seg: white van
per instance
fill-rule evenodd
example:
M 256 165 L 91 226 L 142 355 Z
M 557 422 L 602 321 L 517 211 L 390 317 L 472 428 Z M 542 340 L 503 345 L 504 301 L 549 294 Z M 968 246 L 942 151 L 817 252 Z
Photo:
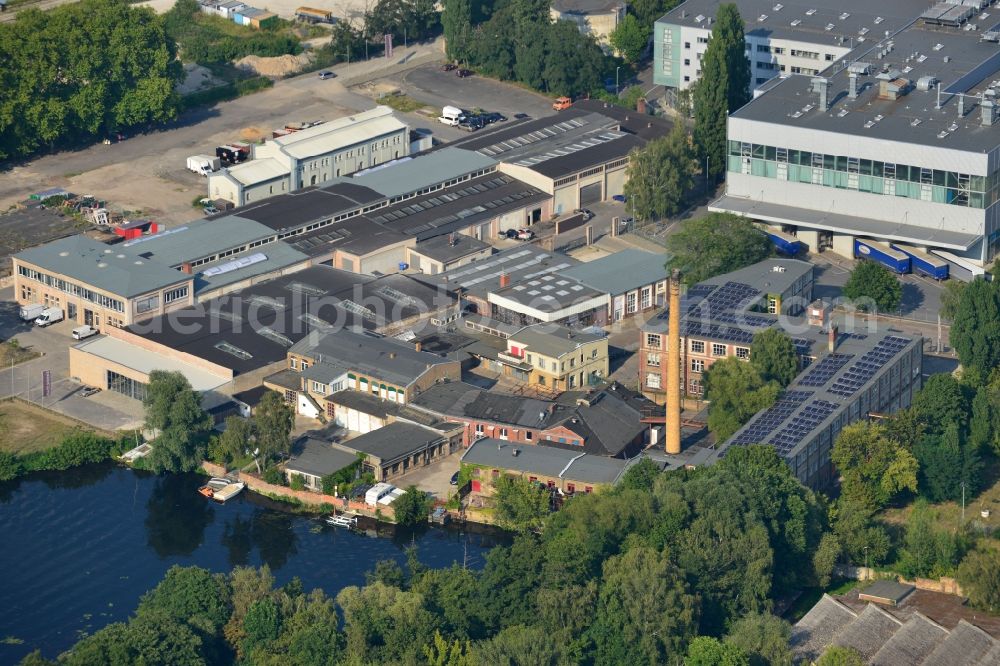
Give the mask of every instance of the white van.
M 97 335 L 99 331 L 91 325 L 85 325 L 73 329 L 71 334 L 74 339 L 81 340 Z
M 63 310 L 60 308 L 47 308 L 42 313 L 34 322 L 38 327 L 44 327 L 63 320 L 64 316 Z
M 20 318 L 25 321 L 33 321 L 41 315 L 46 309 L 44 305 L 40 304 L 28 304 L 20 307 L 19 314 Z
M 437 119 L 441 123 L 450 126 L 458 126 L 465 116 L 462 109 L 452 106 L 445 106 L 442 110 L 442 115 Z

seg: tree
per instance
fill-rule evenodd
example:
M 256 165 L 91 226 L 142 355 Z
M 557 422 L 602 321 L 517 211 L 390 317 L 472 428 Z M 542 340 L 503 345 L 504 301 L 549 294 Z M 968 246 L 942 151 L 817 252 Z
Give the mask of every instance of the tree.
M 861 259 L 851 272 L 850 276 L 843 289 L 844 295 L 853 301 L 857 308 L 864 311 L 871 309 L 872 303 L 878 311 L 893 311 L 899 306 L 902 296 L 902 287 L 898 278 L 885 267 L 874 261 Z
M 669 258 L 668 269 L 681 269 L 685 283 L 694 284 L 715 276 L 742 268 L 766 259 L 772 254 L 772 246 L 766 235 L 745 218 L 725 213 L 711 213 L 703 217 L 683 222 L 679 230 L 666 238 Z
M 962 291 L 953 319 L 949 335 L 950 344 L 956 351 L 964 369 L 974 371 L 985 377 L 1000 364 L 1000 286 L 996 283 L 977 279 L 968 284 Z
M 254 602 L 249 608 L 244 618 L 245 643 L 244 652 L 250 652 L 255 646 L 265 645 L 277 639 L 281 631 L 281 620 L 279 608 L 271 597 L 265 597 Z
M 275 391 L 269 391 L 262 396 L 254 415 L 254 423 L 257 436 L 257 452 L 255 456 L 255 462 L 258 456 L 264 460 L 265 465 L 278 454 L 288 450 L 290 433 L 294 422 L 294 414 L 290 406 L 286 403 L 281 395 Z M 257 469 L 260 470 L 260 462 Z
M 344 588 L 337 596 L 337 604 L 342 608 L 347 644 L 347 657 L 355 663 L 414 663 L 418 661 L 423 647 L 432 641 L 435 619 L 423 606 L 423 596 L 417 593 L 404 591 L 377 582 L 362 588 L 352 586 Z
M 499 524 L 507 528 L 522 531 L 537 529 L 541 527 L 549 513 L 549 493 L 547 489 L 531 482 L 523 478 L 502 474 L 495 480 L 493 497 L 495 508 L 495 515 Z
M 952 279 L 945 282 L 940 295 L 940 304 L 939 313 L 942 318 L 949 321 L 954 319 L 965 288 L 968 284 L 956 279 Z
M 708 428 L 720 443 L 728 439 L 757 412 L 773 404 L 781 389 L 775 384 L 766 384 L 753 366 L 733 357 L 718 360 L 710 366 L 703 379 L 704 393 L 705 399 L 709 401 Z
M 560 666 L 563 662 L 560 647 L 552 636 L 539 627 L 533 626 L 516 625 L 506 628 L 490 639 L 476 644 L 473 648 L 475 663 L 493 666 L 519 666 L 529 664 L 533 666 Z
M 952 534 L 935 528 L 936 515 L 924 499 L 915 503 L 907 521 L 903 545 L 900 557 L 900 571 L 909 578 L 918 577 L 938 577 L 950 574 L 958 563 L 960 555 L 960 546 L 956 537 Z
M 819 587 L 826 588 L 830 583 L 834 569 L 843 551 L 843 548 L 835 534 L 827 533 L 822 538 L 813 558 L 813 565 Z
M 995 441 L 994 433 L 1000 430 L 998 422 L 999 415 L 994 402 L 995 398 L 995 393 L 991 386 L 981 386 L 976 392 L 972 402 L 971 413 L 969 423 L 969 433 L 967 443 L 976 451 L 984 450 Z
M 634 64 L 638 63 L 649 41 L 650 33 L 649 29 L 642 26 L 633 14 L 627 14 L 610 35 L 610 43 L 615 50 L 627 63 Z
M 938 373 L 930 376 L 913 398 L 912 408 L 923 424 L 925 432 L 932 434 L 941 434 L 951 425 L 956 425 L 960 430 L 964 430 L 968 420 L 969 406 L 961 386 L 954 376 L 948 373 Z
M 630 202 L 630 208 L 639 219 L 646 220 L 669 217 L 680 212 L 683 201 L 693 186 L 693 179 L 697 164 L 691 144 L 682 122 L 676 122 L 668 136 L 652 140 L 643 147 L 633 150 L 627 167 L 624 191 Z
M 449 59 L 460 62 L 465 62 L 468 58 L 467 41 L 472 33 L 472 20 L 471 5 L 469 0 L 443 0 L 441 19 L 446 45 L 446 54 Z
M 433 644 L 424 647 L 424 656 L 429 666 L 475 666 L 471 653 L 471 646 L 467 643 L 463 644 L 456 640 L 450 643 L 436 629 Z
M 679 0 L 637 0 L 628 4 L 628 10 L 634 13 L 640 24 L 646 31 L 651 31 L 655 21 L 679 4 Z
M 964 442 L 957 424 L 952 423 L 939 435 L 927 435 L 914 449 L 914 453 L 919 463 L 920 471 L 920 492 L 932 501 L 958 500 L 964 491 L 968 497 L 978 490 L 982 464 L 974 448 Z
M 967 595 L 970 605 L 994 614 L 1000 607 L 1000 552 L 992 548 L 988 549 L 971 550 L 964 558 L 958 568 L 957 578 L 962 587 L 963 594 Z
M 865 666 L 865 661 L 859 652 L 853 648 L 837 646 L 830 646 L 816 662 L 816 666 Z
M 702 72 L 700 80 L 694 85 L 695 131 L 695 142 L 699 150 L 699 162 L 708 162 L 707 175 L 717 182 L 725 169 L 726 143 L 726 126 L 728 114 L 738 109 L 750 99 L 750 63 L 746 56 L 743 23 L 735 4 L 721 4 L 718 10 L 708 47 L 702 59 Z
M 656 478 L 662 473 L 661 467 L 648 458 L 644 456 L 639 462 L 628 468 L 620 483 L 617 487 L 621 490 L 631 490 L 651 491 Z
M 753 613 L 744 616 L 733 623 L 724 641 L 740 648 L 749 655 L 751 666 L 792 666 L 792 655 L 790 647 L 791 628 L 788 622 L 770 613 Z
M 546 19 L 545 26 L 541 33 L 545 38 L 546 49 L 547 53 L 544 74 L 546 90 L 557 95 L 573 96 L 601 87 L 605 59 L 603 52 L 592 36 L 582 34 L 575 22 L 562 20 L 549 24 Z M 526 41 L 538 38 L 531 32 L 527 32 L 522 39 Z M 549 12 L 549 2 L 536 3 L 542 5 L 546 18 Z
M 380 582 L 387 586 L 395 587 L 403 589 L 406 583 L 406 577 L 404 572 L 400 565 L 394 560 L 379 560 L 376 564 L 374 570 L 367 572 L 365 576 L 366 584 L 370 585 L 375 582 Z
M 200 397 L 180 372 L 151 371 L 146 396 L 143 402 L 146 414 L 145 428 L 159 433 L 148 458 L 151 468 L 155 471 L 190 471 L 196 468 L 204 458 L 207 434 L 212 425 L 211 417 L 202 409 Z
M 857 565 L 863 564 L 876 566 L 887 561 L 892 545 L 889 535 L 881 523 L 874 520 L 875 509 L 860 500 L 842 495 L 833 512 L 833 527 L 837 538 L 843 548 L 843 553 L 850 561 Z
M 799 372 L 799 366 L 798 355 L 790 337 L 783 330 L 776 328 L 769 328 L 755 334 L 750 349 L 750 361 L 764 382 L 776 382 L 782 387 L 787 387 Z
M 906 489 L 916 492 L 917 488 L 916 476 L 918 466 L 914 455 L 886 436 L 885 428 L 879 424 L 863 421 L 849 425 L 841 430 L 834 444 L 831 458 L 841 475 L 842 497 L 876 510 L 882 507 L 896 494 Z
M 225 429 L 219 437 L 215 450 L 217 455 L 222 458 L 215 462 L 229 463 L 245 455 L 253 450 L 254 427 L 252 421 L 239 416 L 228 416 L 225 422 Z
M 229 591 L 223 576 L 199 567 L 182 567 L 174 564 L 167 572 L 164 578 L 154 589 L 143 596 L 136 613 L 137 618 L 145 616 L 166 617 L 188 624 L 208 636 L 215 635 L 228 620 L 231 608 Z
M 635 547 L 620 555 L 612 557 L 605 562 L 592 633 L 596 646 L 596 662 L 608 664 L 671 663 L 685 652 L 685 645 L 696 633 L 698 610 L 697 597 L 689 592 L 683 574 L 667 554 L 643 547 Z
M 701 636 L 696 638 L 690 643 L 685 661 L 685 666 L 750 666 L 749 657 L 743 649 L 735 645 L 721 642 L 716 638 Z
M 434 500 L 423 491 L 414 486 L 410 486 L 396 501 L 392 503 L 392 508 L 396 515 L 396 524 L 401 525 L 416 525 L 427 522 L 427 514 L 429 513 Z

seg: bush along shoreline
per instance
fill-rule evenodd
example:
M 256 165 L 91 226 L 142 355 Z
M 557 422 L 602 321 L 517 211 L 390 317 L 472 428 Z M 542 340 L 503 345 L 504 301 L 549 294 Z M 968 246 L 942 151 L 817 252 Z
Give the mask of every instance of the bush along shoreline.
M 127 434 L 115 439 L 80 430 L 69 434 L 56 447 L 23 455 L 0 451 L 0 482 L 12 480 L 36 471 L 60 471 L 109 460 L 116 457 L 131 447 L 131 439 Z

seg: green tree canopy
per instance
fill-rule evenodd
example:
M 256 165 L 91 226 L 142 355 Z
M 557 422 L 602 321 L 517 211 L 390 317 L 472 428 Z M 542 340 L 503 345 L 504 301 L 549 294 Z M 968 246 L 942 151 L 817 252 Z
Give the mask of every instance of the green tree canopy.
M 852 648 L 837 646 L 830 646 L 816 662 L 816 666 L 864 666 L 865 660 L 858 651 Z
M 1000 552 L 993 548 L 986 547 L 969 552 L 958 567 L 957 578 L 962 587 L 963 592 L 969 599 L 970 605 L 994 614 L 1000 609 Z
M 716 360 L 704 375 L 703 382 L 705 400 L 709 400 L 708 427 L 720 443 L 728 439 L 757 412 L 773 404 L 780 392 L 780 387 L 774 383 L 765 383 L 753 366 L 734 357 Z
M 146 416 L 145 427 L 158 433 L 148 460 L 153 471 L 190 471 L 196 468 L 204 458 L 207 434 L 212 425 L 211 417 L 202 409 L 200 395 L 191 388 L 188 381 L 180 372 L 151 371 L 144 404 Z
M 960 430 L 964 430 L 968 422 L 970 408 L 962 387 L 952 374 L 946 373 L 937 373 L 930 376 L 913 398 L 912 408 L 922 423 L 925 431 L 930 434 L 940 434 L 951 425 L 956 425 Z
M 404 494 L 395 500 L 392 505 L 397 524 L 404 525 L 414 525 L 426 522 L 433 501 L 425 492 L 420 490 L 416 486 L 410 485 Z
M 739 647 L 749 655 L 751 666 L 792 666 L 792 655 L 790 647 L 791 627 L 788 622 L 770 613 L 752 613 L 744 616 L 733 623 L 725 638 L 725 642 Z
M 872 303 L 880 312 L 893 311 L 899 306 L 902 296 L 902 287 L 898 278 L 885 267 L 874 261 L 861 259 L 851 272 L 850 276 L 843 289 L 844 296 L 853 300 L 858 308 L 864 310 L 870 310 Z
M 648 27 L 643 27 L 633 14 L 627 14 L 611 33 L 610 42 L 615 51 L 627 62 L 633 64 L 638 63 L 649 41 L 650 31 Z
M 700 636 L 694 639 L 689 646 L 687 655 L 684 661 L 685 666 L 750 666 L 750 659 L 744 650 L 738 646 L 728 643 L 724 643 L 713 637 Z
M 667 237 L 667 247 L 670 258 L 668 268 L 682 270 L 685 283 L 693 284 L 721 274 L 733 271 L 764 260 L 772 254 L 772 246 L 766 235 L 745 218 L 725 213 L 710 213 L 704 217 L 683 222 L 679 230 Z
M 255 447 L 254 439 L 255 433 L 253 422 L 238 415 L 228 416 L 225 422 L 225 429 L 219 437 L 213 453 L 221 458 L 218 462 L 231 462 L 253 451 Z
M 675 215 L 680 211 L 686 196 L 693 186 L 693 179 L 697 164 L 687 132 L 681 122 L 676 122 L 669 135 L 651 141 L 641 148 L 633 150 L 627 169 L 627 178 L 623 190 L 629 201 L 629 209 L 641 220 L 659 219 Z
M 917 463 L 912 453 L 887 436 L 885 428 L 879 424 L 863 421 L 845 427 L 836 438 L 831 457 L 841 475 L 842 497 L 873 509 L 881 508 L 895 495 L 905 489 L 917 491 Z
M 968 284 L 962 291 L 949 334 L 950 345 L 955 349 L 964 368 L 977 372 L 983 377 L 988 376 L 992 370 L 1000 365 L 1000 284 L 979 279 Z
M 721 4 L 718 10 L 712 30 L 712 36 L 701 62 L 701 77 L 694 86 L 695 132 L 695 143 L 698 147 L 700 163 L 708 162 L 708 176 L 717 181 L 725 169 L 726 143 L 726 124 L 729 113 L 739 108 L 749 100 L 750 90 L 750 63 L 746 56 L 743 21 L 735 4 Z
M 337 596 L 337 602 L 343 612 L 346 637 L 346 650 L 348 657 L 358 662 L 393 663 L 416 662 L 422 653 L 422 648 L 433 641 L 434 618 L 423 606 L 423 596 L 417 593 L 404 591 L 377 582 L 362 588 L 352 586 L 343 589 Z
M 957 500 L 962 496 L 963 488 L 967 497 L 975 493 L 979 487 L 981 467 L 981 461 L 975 449 L 966 443 L 957 424 L 951 423 L 945 427 L 944 432 L 939 435 L 926 435 L 913 450 L 920 467 L 919 480 L 920 493 L 933 501 Z
M 446 54 L 449 59 L 465 63 L 469 57 L 468 42 L 472 35 L 472 15 L 471 4 L 469 0 L 444 0 L 442 6 L 441 21 L 443 29 L 446 47 Z
M 259 452 L 257 455 L 267 463 L 277 455 L 288 450 L 290 442 L 290 435 L 294 422 L 294 414 L 292 409 L 276 391 L 268 391 L 262 397 L 255 411 L 253 418 L 256 434 L 256 441 Z
M 549 513 L 549 494 L 548 490 L 523 478 L 502 474 L 494 482 L 494 496 L 495 514 L 499 524 L 513 530 L 530 530 L 540 528 Z
M 769 328 L 755 334 L 750 349 L 750 361 L 764 382 L 776 382 L 782 387 L 787 387 L 799 372 L 799 362 L 797 353 L 791 339 L 786 332 L 777 328 Z
M 914 506 L 907 520 L 903 545 L 900 555 L 900 572 L 910 578 L 917 577 L 938 577 L 952 574 L 961 556 L 961 546 L 955 534 L 940 530 L 935 527 L 936 512 L 924 501 L 917 501 Z

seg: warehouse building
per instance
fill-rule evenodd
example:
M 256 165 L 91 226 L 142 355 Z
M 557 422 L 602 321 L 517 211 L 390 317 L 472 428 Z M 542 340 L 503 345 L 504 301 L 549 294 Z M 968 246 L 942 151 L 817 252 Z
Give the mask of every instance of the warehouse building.
M 613 323 L 636 314 L 663 307 L 666 299 L 667 279 L 664 255 L 633 249 L 624 249 L 613 254 L 561 270 L 559 275 L 584 285 L 607 292 L 607 321 Z
M 966 278 L 983 273 L 983 266 L 995 258 L 1000 240 L 1000 125 L 997 121 L 998 32 L 976 18 L 976 7 L 943 3 L 930 9 L 911 26 L 884 39 L 873 38 L 821 77 L 794 76 L 780 81 L 729 117 L 726 193 L 709 208 L 740 214 L 791 233 L 815 251 L 828 250 L 853 258 L 858 240 L 871 239 L 913 246 L 949 263 L 953 275 Z
M 751 65 L 751 86 L 755 89 L 775 77 L 795 74 L 816 75 L 860 45 L 873 43 L 907 25 L 925 8 L 925 3 L 908 0 L 891 0 L 875 5 L 857 0 L 843 0 L 831 6 L 806 0 L 737 0 L 736 5 L 745 24 L 746 53 Z M 701 64 L 721 0 L 687 0 L 671 10 L 654 24 L 654 83 L 678 90 L 688 90 L 701 76 Z
M 390 107 L 379 106 L 374 109 L 323 123 L 268 140 L 253 146 L 253 160 L 208 175 L 209 198 L 226 200 L 240 206 L 276 195 L 330 182 L 338 178 L 404 157 L 409 154 L 409 126 L 395 118 Z
M 803 484 L 813 488 L 825 488 L 836 476 L 830 456 L 835 438 L 845 426 L 873 415 L 891 414 L 910 405 L 914 394 L 921 388 L 922 340 L 887 331 L 875 333 L 835 335 L 834 346 L 794 380 L 771 407 L 760 412 L 720 447 L 718 456 L 722 457 L 734 446 L 765 444 L 773 446 Z

